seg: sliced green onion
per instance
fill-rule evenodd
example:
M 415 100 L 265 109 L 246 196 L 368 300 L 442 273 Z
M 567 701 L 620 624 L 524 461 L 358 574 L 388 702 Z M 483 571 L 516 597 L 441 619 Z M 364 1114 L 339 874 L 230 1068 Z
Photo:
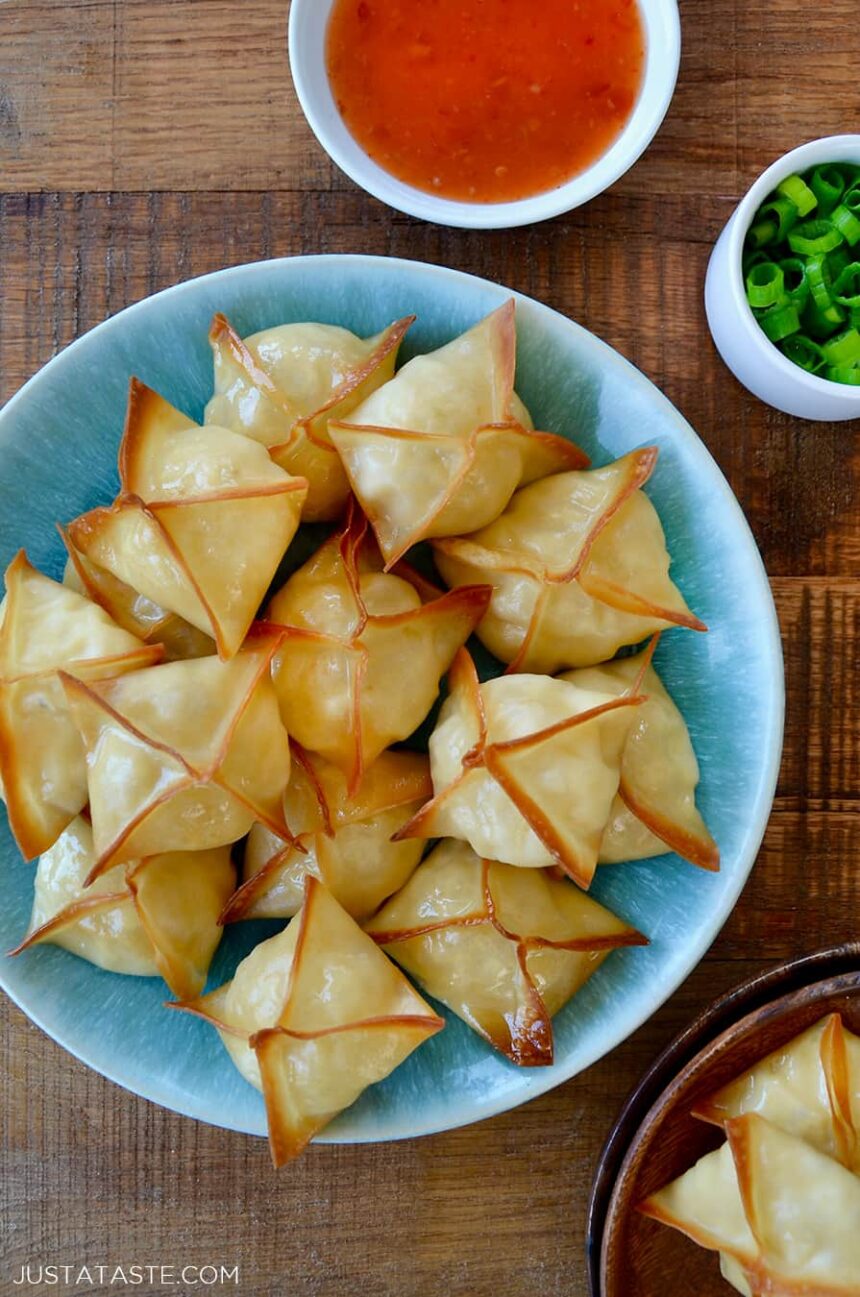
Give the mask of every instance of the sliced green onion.
M 784 277 L 782 269 L 774 262 L 766 261 L 753 266 L 746 278 L 747 299 L 753 308 L 764 308 L 774 306 L 784 295 Z
M 854 366 L 831 366 L 826 369 L 823 376 L 831 381 L 837 382 L 850 385 L 860 385 L 860 367 Z
M 806 273 L 806 264 L 801 258 L 795 257 L 784 258 L 778 263 L 783 273 L 784 290 L 787 296 L 800 310 L 804 306 L 810 295 L 810 288 Z
M 826 254 L 831 277 L 834 281 L 844 269 L 851 261 L 851 257 L 846 247 L 843 245 Z
M 798 209 L 792 201 L 784 197 L 776 197 L 768 201 L 760 207 L 755 219 L 756 223 L 774 223 L 776 228 L 773 239 L 782 240 L 796 224 L 799 218 Z
M 811 299 L 803 310 L 802 317 L 803 326 L 806 332 L 817 338 L 827 338 L 845 323 L 847 317 L 844 308 L 835 303 L 824 310 L 819 309 Z
M 819 254 L 809 258 L 806 263 L 806 272 L 813 302 L 820 310 L 826 310 L 832 303 L 832 281 L 830 268 L 827 259 L 827 254 Z
M 848 208 L 853 214 L 860 214 L 860 181 L 855 180 L 849 189 L 843 194 L 842 204 Z
M 759 207 L 748 230 L 741 256 L 741 267 L 748 303 L 762 331 L 795 365 L 809 373 L 860 386 L 860 165 L 836 162 L 785 177 Z
M 840 233 L 846 242 L 852 247 L 860 241 L 860 219 L 844 204 L 840 204 L 832 213 L 830 219 L 833 225 Z
M 760 249 L 773 242 L 776 238 L 778 227 L 777 221 L 772 219 L 755 220 L 748 231 L 746 238 L 748 244 L 755 249 Z
M 860 307 L 860 262 L 852 262 L 842 270 L 833 284 L 833 299 L 842 306 L 850 308 Z
M 790 302 L 772 307 L 758 317 L 758 321 L 766 335 L 772 342 L 777 342 L 800 330 L 800 317 L 796 306 Z
M 858 167 L 854 163 L 840 161 L 831 165 L 835 171 L 839 173 L 844 183 L 845 190 L 850 189 L 856 179 L 858 171 Z
M 860 360 L 860 332 L 853 328 L 849 328 L 835 337 L 828 340 L 821 345 L 828 365 L 833 366 L 845 366 L 856 365 Z
M 809 185 L 817 200 L 819 215 L 825 217 L 837 206 L 846 188 L 846 182 L 843 175 L 837 167 L 831 164 L 826 164 L 813 169 L 808 179 Z
M 777 186 L 777 192 L 789 200 L 797 210 L 799 217 L 803 218 L 811 213 L 817 205 L 818 201 L 815 194 L 807 185 L 800 175 L 795 174 L 788 177 Z
M 812 220 L 803 223 L 790 231 L 787 236 L 789 245 L 793 252 L 809 256 L 828 252 L 840 245 L 843 240 L 842 233 L 826 220 Z
M 742 267 L 744 279 L 754 266 L 765 263 L 771 260 L 769 254 L 762 249 L 758 249 L 753 251 L 744 251 L 742 258 Z
M 781 344 L 781 348 L 786 357 L 801 368 L 810 373 L 816 373 L 822 369 L 826 363 L 822 349 L 819 345 L 802 333 L 796 333 L 786 338 Z

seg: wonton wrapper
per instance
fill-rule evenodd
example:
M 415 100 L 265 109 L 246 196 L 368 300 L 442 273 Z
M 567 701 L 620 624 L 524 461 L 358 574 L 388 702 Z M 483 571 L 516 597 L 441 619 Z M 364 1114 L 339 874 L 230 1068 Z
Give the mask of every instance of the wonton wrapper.
M 471 536 L 434 543 L 436 564 L 449 587 L 491 580 L 495 594 L 477 633 L 485 645 L 513 671 L 557 673 L 561 669 L 595 664 L 611 658 L 621 646 L 636 644 L 653 633 L 674 624 L 702 631 L 707 627 L 692 614 L 669 576 L 670 561 L 659 516 L 642 489 L 657 461 L 656 447 L 633 452 L 606 467 L 558 474 L 519 490 L 502 516 Z
M 645 696 L 628 734 L 622 756 L 620 785 L 600 847 L 601 864 L 640 859 L 664 853 L 668 847 L 698 866 L 712 870 L 719 868 L 719 851 L 697 809 L 694 795 L 699 781 L 699 767 L 684 719 L 650 662 L 659 637 L 654 637 L 649 646 L 639 654 L 590 668 L 580 668 L 559 677 L 584 689 L 619 696 L 629 692 Z
M 7 570 L 0 634 L 0 782 L 7 804 L 10 826 L 24 857 L 31 859 L 48 849 L 87 803 L 87 772 L 83 745 L 71 716 L 58 674 L 60 670 L 91 682 L 158 662 L 163 650 L 146 645 L 116 625 L 98 605 L 37 572 L 21 550 Z
M 121 495 L 110 508 L 97 508 L 68 524 L 69 543 L 92 564 L 111 573 L 126 585 L 215 639 L 219 655 L 228 659 L 238 651 L 282 558 L 297 529 L 307 488 L 305 479 L 290 476 L 272 462 L 265 448 L 247 438 L 214 425 L 199 426 L 145 385 L 132 378 L 126 424 L 119 459 Z
M 244 835 L 257 819 L 288 839 L 281 802 L 289 775 L 289 747 L 268 671 L 279 637 L 263 626 L 250 634 L 242 651 L 226 663 L 215 657 L 173 662 L 89 686 L 65 674 L 61 677 L 87 752 L 89 795 L 97 861 L 92 878 L 115 864 L 163 852 L 205 850 L 233 842 Z
M 828 1064 L 833 1080 L 832 1098 L 837 1119 L 842 1129 L 848 1150 L 847 1163 L 856 1173 L 860 1175 L 860 1037 L 844 1027 L 840 1019 L 838 1025 L 827 1038 L 830 1053 Z
M 299 1154 L 314 1135 L 359 1097 L 365 1088 L 389 1075 L 415 1048 L 444 1025 L 403 976 L 315 877 L 306 877 L 304 906 L 283 932 L 257 946 L 240 964 L 232 981 L 196 1001 L 176 1006 L 198 1014 L 214 1024 L 240 1073 L 265 1097 L 272 1157 L 276 1168 Z
M 254 824 L 244 851 L 244 882 L 224 911 L 223 923 L 243 919 L 293 916 L 303 904 L 305 875 L 311 874 L 323 882 L 336 900 L 359 922 L 367 918 L 412 875 L 424 848 L 420 841 L 391 842 L 391 835 L 409 819 L 432 792 L 428 759 L 418 752 L 386 751 L 371 765 L 352 797 L 348 791 L 346 777 L 334 767 L 294 744 L 291 778 L 284 799 L 285 818 L 296 841 L 287 845 L 262 825 Z
M 340 327 L 314 323 L 287 324 L 264 330 L 242 340 L 222 314 L 215 314 L 209 336 L 215 363 L 215 393 L 206 408 L 205 420 L 244 434 L 269 448 L 272 459 L 286 471 L 308 479 L 308 495 L 303 511 L 304 521 L 325 521 L 340 517 L 351 489 L 340 459 L 327 433 L 330 419 L 346 419 L 363 400 L 392 377 L 400 342 L 415 317 L 404 318 L 374 337 L 363 339 Z
M 702 1247 L 726 1252 L 743 1266 L 754 1266 L 758 1256 L 758 1246 L 746 1218 L 731 1146 L 727 1141 L 717 1150 L 704 1156 L 680 1177 L 641 1203 L 639 1208 L 644 1214 L 681 1230 Z
M 530 416 L 513 390 L 516 342 L 514 303 L 510 301 L 453 341 L 435 352 L 414 357 L 388 382 L 353 411 L 348 422 L 331 422 L 328 433 L 339 453 L 353 489 L 371 523 L 388 568 L 420 539 L 456 535 L 484 526 L 500 514 L 519 485 L 564 469 L 581 468 L 589 461 L 581 450 L 563 437 L 533 431 Z
M 87 820 L 77 817 L 40 861 L 35 880 L 35 895 L 29 933 L 13 955 L 41 942 L 55 944 L 111 972 L 142 976 L 162 976 L 174 994 L 185 999 L 203 991 L 210 963 L 222 934 L 218 916 L 236 881 L 228 846 L 207 851 L 170 853 L 111 868 L 87 888 L 84 883 L 95 862 L 92 831 Z
M 63 578 L 65 586 L 85 595 L 103 608 L 116 623 L 148 644 L 160 644 L 164 650 L 164 660 L 169 661 L 213 655 L 217 647 L 211 637 L 139 593 L 106 570 L 99 567 L 75 549 L 65 532 L 60 530 L 69 554 Z
M 624 744 L 642 698 L 630 694 L 620 697 L 584 690 L 565 681 L 537 675 L 503 676 L 480 684 L 468 652 L 460 650 L 449 673 L 449 692 L 429 743 L 435 796 L 397 836 L 452 837 L 466 840 L 478 855 L 523 867 L 559 866 L 578 883 L 587 889 L 597 864 L 600 844 L 618 788 Z
M 296 571 L 272 600 L 266 613 L 269 621 L 286 630 L 272 670 L 284 722 L 291 736 L 308 750 L 318 753 L 348 775 L 351 789 L 356 788 L 364 770 L 392 743 L 407 738 L 422 722 L 437 699 L 440 679 L 484 612 L 490 592 L 488 587 L 468 587 L 421 604 L 422 582 L 409 574 L 382 573 L 379 555 L 367 534 L 365 519 L 351 507 L 344 530 L 331 536 L 303 567 Z
M 694 1116 L 721 1126 L 734 1118 L 752 1111 L 856 1172 L 860 1171 L 860 1133 L 855 1125 L 860 1095 L 860 1039 L 844 1027 L 840 1014 L 831 1014 L 774 1052 L 695 1107 Z
M 744 1297 L 754 1297 L 753 1293 L 742 1266 L 732 1257 L 725 1253 L 719 1252 L 720 1271 L 723 1277 Z
M 429 994 L 442 1001 L 514 1063 L 525 1067 L 553 1064 L 552 1016 L 580 989 L 614 947 L 647 944 L 641 935 L 568 882 L 555 880 L 542 870 L 523 870 L 480 858 L 464 843 L 447 840 L 434 849 L 398 894 L 366 925 L 366 930 Z
M 801 1139 L 782 1130 L 753 1112 L 727 1121 L 728 1143 L 699 1161 L 691 1170 L 639 1206 L 644 1213 L 679 1229 L 702 1246 L 725 1253 L 736 1264 L 723 1268 L 723 1274 L 742 1274 L 748 1291 L 770 1297 L 856 1297 L 860 1275 L 860 1178 Z

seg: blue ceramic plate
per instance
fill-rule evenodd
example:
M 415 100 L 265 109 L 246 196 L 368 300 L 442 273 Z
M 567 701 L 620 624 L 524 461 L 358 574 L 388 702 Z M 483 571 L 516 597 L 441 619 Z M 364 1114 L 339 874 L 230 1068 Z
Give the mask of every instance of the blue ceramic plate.
M 580 327 L 529 298 L 518 298 L 518 389 L 539 426 L 571 436 L 600 464 L 644 444 L 658 444 L 661 458 L 648 490 L 659 511 L 673 558 L 673 574 L 690 604 L 711 628 L 707 636 L 675 629 L 664 636 L 657 663 L 688 722 L 702 768 L 700 807 L 722 851 L 722 872 L 711 876 L 672 855 L 599 870 L 593 894 L 651 938 L 650 947 L 616 952 L 555 1020 L 556 1062 L 550 1069 L 517 1070 L 455 1018 L 386 1081 L 370 1090 L 325 1133 L 326 1140 L 355 1141 L 413 1136 L 471 1122 L 524 1102 L 588 1067 L 644 1022 L 682 981 L 707 949 L 737 900 L 758 850 L 772 801 L 780 755 L 784 698 L 781 651 L 774 605 L 757 549 L 737 502 L 705 447 L 668 401 L 631 365 Z M 74 343 L 33 378 L 0 414 L 0 561 L 4 566 L 22 545 L 37 566 L 59 579 L 65 556 L 53 525 L 112 498 L 117 486 L 115 464 L 130 374 L 135 374 L 198 419 L 213 385 L 207 329 L 214 310 L 225 311 L 242 335 L 286 321 L 336 322 L 366 336 L 411 311 L 419 316 L 405 343 L 405 355 L 434 348 L 464 330 L 511 295 L 503 287 L 450 270 L 391 259 L 333 256 L 286 259 L 233 268 L 179 285 L 127 309 Z M 87 1064 L 132 1091 L 191 1117 L 260 1135 L 266 1130 L 262 1099 L 235 1071 L 213 1030 L 197 1020 L 162 1009 L 166 989 L 160 981 L 110 975 L 59 949 L 43 945 L 14 960 L 0 958 L 0 983 L 32 1020 Z M 20 861 L 4 820 L 0 828 L 0 950 L 15 946 L 27 928 L 34 870 Z M 212 985 L 224 980 L 251 946 L 280 925 L 238 924 L 229 929 L 212 969 Z

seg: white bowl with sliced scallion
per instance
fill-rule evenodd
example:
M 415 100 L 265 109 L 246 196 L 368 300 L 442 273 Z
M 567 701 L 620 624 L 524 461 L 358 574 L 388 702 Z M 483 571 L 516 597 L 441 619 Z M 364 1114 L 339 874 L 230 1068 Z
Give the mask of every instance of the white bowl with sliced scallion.
M 728 221 L 713 250 L 706 277 L 705 306 L 713 339 L 725 363 L 747 389 L 771 406 L 795 416 L 820 421 L 860 419 L 860 134 L 824 137 L 799 146 L 772 164 L 753 185 Z

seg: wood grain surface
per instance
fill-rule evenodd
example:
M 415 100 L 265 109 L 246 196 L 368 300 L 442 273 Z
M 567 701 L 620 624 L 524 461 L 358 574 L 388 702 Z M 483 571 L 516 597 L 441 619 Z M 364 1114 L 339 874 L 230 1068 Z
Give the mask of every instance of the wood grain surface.
M 714 996 L 776 960 L 856 936 L 860 899 L 858 840 L 860 527 L 857 425 L 803 424 L 761 406 L 738 386 L 714 353 L 702 312 L 702 282 L 711 244 L 744 188 L 771 159 L 804 139 L 857 127 L 860 38 L 856 0 L 831 0 L 813 23 L 801 0 L 681 0 L 684 52 L 678 90 L 664 127 L 645 157 L 612 191 L 575 213 L 537 227 L 496 234 L 445 230 L 393 213 L 360 192 L 327 161 L 303 121 L 291 88 L 285 52 L 287 4 L 273 0 L 0 0 L 0 401 L 76 335 L 147 293 L 201 272 L 274 255 L 349 250 L 405 256 L 473 271 L 540 298 L 598 333 L 644 370 L 690 419 L 720 463 L 746 511 L 771 575 L 784 634 L 788 683 L 786 748 L 776 805 L 760 859 L 740 903 L 705 961 L 653 1020 L 590 1072 L 523 1108 L 479 1125 L 420 1141 L 382 1146 L 312 1148 L 300 1163 L 274 1175 L 263 1142 L 195 1124 L 137 1099 L 85 1069 L 3 1001 L 0 1046 L 0 1295 L 19 1293 L 11 1278 L 26 1264 L 239 1265 L 242 1294 L 496 1297 L 585 1297 L 583 1238 L 587 1193 L 598 1153 L 626 1093 L 661 1046 Z M 154 1285 L 134 1291 L 178 1293 L 181 1287 Z

